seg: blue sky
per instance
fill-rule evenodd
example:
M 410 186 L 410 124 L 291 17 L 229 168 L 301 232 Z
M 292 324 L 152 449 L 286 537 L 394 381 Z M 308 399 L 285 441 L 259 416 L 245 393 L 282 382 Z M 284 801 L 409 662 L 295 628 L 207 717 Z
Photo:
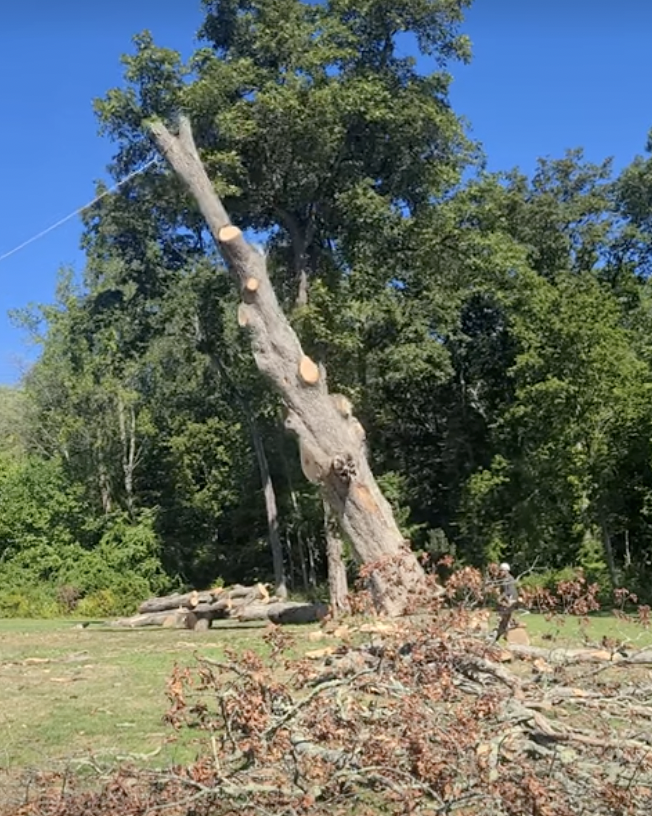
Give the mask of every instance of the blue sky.
M 473 136 L 483 142 L 492 170 L 518 166 L 530 173 L 538 156 L 560 156 L 569 147 L 583 146 L 589 159 L 597 161 L 612 155 L 618 169 L 643 150 L 648 130 L 652 127 L 652 102 L 648 94 L 648 53 L 652 24 L 652 1 L 622 0 L 617 4 L 583 0 L 476 0 L 464 28 L 473 41 L 474 59 L 469 67 L 455 67 L 452 99 L 455 110 L 470 119 Z M 112 145 L 97 135 L 91 100 L 121 82 L 120 55 L 129 49 L 132 35 L 148 27 L 159 44 L 190 54 L 201 18 L 199 1 L 121 0 L 96 5 L 85 0 L 65 0 L 59 4 L 5 3 L 0 14 L 0 95 L 4 112 L 0 138 L 0 256 L 92 199 L 95 180 L 106 177 L 104 169 L 112 154 Z M 52 301 L 58 267 L 72 263 L 80 269 L 84 260 L 78 248 L 80 225 L 77 218 L 0 263 L 0 383 L 16 382 L 32 354 L 20 332 L 11 326 L 6 311 L 34 302 Z

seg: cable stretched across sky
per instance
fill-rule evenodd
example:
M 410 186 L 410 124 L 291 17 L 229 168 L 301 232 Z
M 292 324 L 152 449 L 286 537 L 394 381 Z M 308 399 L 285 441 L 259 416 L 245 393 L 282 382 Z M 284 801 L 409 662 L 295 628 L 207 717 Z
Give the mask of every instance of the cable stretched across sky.
M 79 215 L 85 210 L 91 207 L 105 197 L 117 191 L 129 181 L 160 161 L 160 157 L 155 157 L 140 168 L 130 173 L 118 182 L 112 187 L 106 190 L 84 206 L 80 207 L 55 223 L 20 244 L 4 254 L 0 255 L 0 263 L 58 228 L 73 218 Z

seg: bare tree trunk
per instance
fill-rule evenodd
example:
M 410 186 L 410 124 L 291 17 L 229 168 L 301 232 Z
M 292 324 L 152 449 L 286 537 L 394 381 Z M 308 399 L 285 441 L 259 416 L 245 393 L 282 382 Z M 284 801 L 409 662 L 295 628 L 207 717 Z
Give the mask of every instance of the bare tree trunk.
M 275 588 L 275 595 L 283 599 L 287 598 L 288 592 L 284 567 L 282 543 L 280 538 L 276 497 L 269 469 L 268 462 L 263 443 L 258 427 L 254 419 L 250 417 L 249 423 L 264 492 L 270 546 L 272 553 Z
M 334 619 L 349 611 L 348 588 L 346 569 L 343 557 L 343 544 L 335 517 L 327 501 L 323 500 L 328 572 L 329 595 L 332 614 Z
M 293 484 L 290 470 L 285 452 L 285 439 L 282 434 L 279 439 L 279 448 L 282 466 L 286 476 L 289 493 L 294 514 L 296 543 L 301 573 L 303 589 L 307 593 L 309 589 L 309 582 L 306 562 L 306 558 L 301 527 L 301 511 Z M 292 539 L 288 535 L 288 545 L 290 552 L 292 549 Z
M 626 570 L 631 569 L 632 562 L 630 544 L 629 529 L 625 529 L 624 536 L 624 544 L 625 548 L 624 557 L 624 566 Z
M 95 443 L 97 452 L 97 472 L 98 484 L 102 509 L 105 515 L 109 515 L 112 511 L 113 507 L 111 481 L 110 475 L 105 461 L 103 445 L 104 443 L 101 427 L 98 430 Z
M 136 466 L 137 450 L 136 427 L 136 417 L 133 405 L 129 406 L 128 411 L 120 394 L 117 399 L 119 425 L 122 449 L 122 464 L 126 504 L 129 514 L 133 514 L 134 506 L 134 474 Z
M 288 232 L 290 239 L 294 261 L 294 270 L 298 284 L 297 295 L 295 301 L 295 307 L 299 308 L 307 305 L 309 284 L 308 273 L 308 247 L 313 239 L 315 225 L 314 218 L 310 219 L 306 228 L 302 230 L 296 217 L 291 212 L 279 209 L 281 220 Z
M 106 516 L 112 512 L 112 500 L 110 483 L 110 479 L 104 463 L 100 461 L 98 472 L 98 477 L 100 496 L 103 511 Z
M 309 591 L 314 591 L 317 586 L 317 573 L 315 556 L 316 552 L 315 539 L 310 535 L 307 540 L 308 573 L 308 587 Z
M 304 592 L 308 592 L 310 588 L 306 559 L 305 549 L 303 539 L 299 530 L 297 533 L 297 543 L 300 565 L 303 586 Z
M 602 515 L 600 522 L 603 544 L 605 555 L 611 583 L 613 589 L 617 589 L 618 580 L 612 543 L 606 519 Z
M 277 502 L 263 441 L 259 428 L 253 413 L 248 403 L 230 374 L 218 356 L 214 352 L 209 350 L 208 355 L 209 361 L 216 372 L 225 379 L 239 406 L 244 416 L 249 429 L 257 461 L 265 502 L 269 543 L 272 554 L 275 589 L 276 596 L 283 599 L 287 598 L 288 592 L 283 557 L 283 551 L 279 528 Z M 196 330 L 201 336 L 201 330 L 197 322 Z
M 381 492 L 371 471 L 361 437 L 359 424 L 352 415 L 344 416 L 326 387 L 325 371 L 304 354 L 297 336 L 280 307 L 267 273 L 264 257 L 249 246 L 239 229 L 232 224 L 205 170 L 194 142 L 189 121 L 183 117 L 179 124 L 179 135 L 174 137 L 160 121 L 150 122 L 148 126 L 156 144 L 194 196 L 230 271 L 239 285 L 243 299 L 238 310 L 238 322 L 251 331 L 254 357 L 260 371 L 269 378 L 283 396 L 287 410 L 286 427 L 298 436 L 304 471 L 311 479 L 322 485 L 324 495 L 352 544 L 356 558 L 363 564 L 378 611 L 393 615 L 403 614 L 415 598 L 416 590 L 425 588 L 425 574 L 401 535 L 389 504 Z

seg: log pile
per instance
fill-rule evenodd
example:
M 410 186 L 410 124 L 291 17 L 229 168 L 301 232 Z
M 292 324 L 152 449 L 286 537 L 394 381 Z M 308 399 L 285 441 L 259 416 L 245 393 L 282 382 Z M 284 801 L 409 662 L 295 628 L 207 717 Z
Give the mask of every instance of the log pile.
M 194 591 L 182 594 L 176 593 L 168 596 L 151 598 L 141 604 L 136 615 L 112 621 L 112 626 L 130 628 L 154 626 L 203 630 L 210 628 L 214 620 L 231 620 L 239 622 L 266 621 L 276 624 L 296 624 L 316 622 L 324 618 L 328 610 L 326 604 L 285 601 L 270 595 L 266 586 L 260 583 L 253 586 L 236 585 L 228 588 L 222 587 L 204 591 Z

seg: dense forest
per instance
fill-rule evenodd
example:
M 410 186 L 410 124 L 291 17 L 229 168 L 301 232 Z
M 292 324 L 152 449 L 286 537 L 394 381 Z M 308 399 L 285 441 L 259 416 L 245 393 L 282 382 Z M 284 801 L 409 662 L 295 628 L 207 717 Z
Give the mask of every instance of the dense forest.
M 469 0 L 329 0 L 317 5 L 297 0 L 205 0 L 200 47 L 187 63 L 142 32 L 124 61 L 124 83 L 95 102 L 100 134 L 116 144 L 111 174 L 117 181 L 142 168 L 115 194 L 105 196 L 83 214 L 84 274 L 62 268 L 54 302 L 15 313 L 14 319 L 40 348 L 38 360 L 17 387 L 0 389 L 0 615 L 44 615 L 75 609 L 88 615 L 118 614 L 152 593 L 238 581 L 275 580 L 271 543 L 281 544 L 283 578 L 291 592 L 315 595 L 324 590 L 329 520 L 318 487 L 304 478 L 296 441 L 284 430 L 281 400 L 259 373 L 237 314 L 238 298 L 193 200 L 159 155 L 143 124 L 157 116 L 173 125 L 182 110 L 190 117 L 203 162 L 234 221 L 264 251 L 277 295 L 306 352 L 327 369 L 330 388 L 348 397 L 364 427 L 371 466 L 416 552 L 481 567 L 502 558 L 540 583 L 580 566 L 606 592 L 623 585 L 649 600 L 652 596 L 652 447 L 652 146 L 621 172 L 587 162 L 580 148 L 540 162 L 534 175 L 486 172 L 483 153 L 449 103 L 449 87 L 456 63 L 471 59 L 462 17 Z M 344 541 L 352 577 L 356 569 Z

